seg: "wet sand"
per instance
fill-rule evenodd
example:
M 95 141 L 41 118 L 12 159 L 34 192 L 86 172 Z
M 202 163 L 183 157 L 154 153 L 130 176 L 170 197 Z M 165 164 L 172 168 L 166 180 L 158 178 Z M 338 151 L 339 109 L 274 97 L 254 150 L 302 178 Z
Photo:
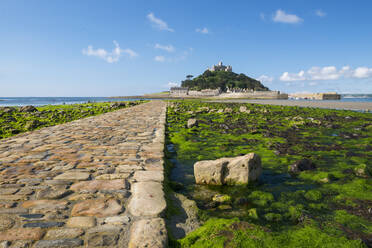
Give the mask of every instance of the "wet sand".
M 245 103 L 266 104 L 275 105 L 288 106 L 311 107 L 317 108 L 340 109 L 359 111 L 372 112 L 372 102 L 354 102 L 332 101 L 320 101 L 298 100 L 264 100 L 232 99 L 227 100 L 214 100 L 210 102 L 218 102 L 241 103 Z

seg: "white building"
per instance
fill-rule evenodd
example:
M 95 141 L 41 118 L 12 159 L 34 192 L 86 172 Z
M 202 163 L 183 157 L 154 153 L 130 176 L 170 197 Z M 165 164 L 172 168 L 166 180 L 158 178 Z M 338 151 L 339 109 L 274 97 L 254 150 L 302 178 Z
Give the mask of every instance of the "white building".
M 217 64 L 219 65 L 214 65 L 210 68 L 209 68 L 206 70 L 213 71 L 226 71 L 231 72 L 232 70 L 232 66 L 228 65 L 228 66 L 223 65 L 222 61 L 221 61 Z

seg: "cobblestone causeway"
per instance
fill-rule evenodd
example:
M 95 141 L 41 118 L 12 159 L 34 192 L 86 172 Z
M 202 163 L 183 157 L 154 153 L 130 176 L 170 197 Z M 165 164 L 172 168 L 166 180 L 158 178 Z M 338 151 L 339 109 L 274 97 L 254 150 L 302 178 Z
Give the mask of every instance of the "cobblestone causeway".
M 22 134 L 0 141 L 0 247 L 144 247 L 165 247 L 167 243 L 167 233 L 163 216 L 166 206 L 162 183 L 164 178 L 163 171 L 164 128 L 166 111 L 166 103 L 162 101 L 153 101 L 136 106 L 56 126 L 44 128 L 36 131 Z

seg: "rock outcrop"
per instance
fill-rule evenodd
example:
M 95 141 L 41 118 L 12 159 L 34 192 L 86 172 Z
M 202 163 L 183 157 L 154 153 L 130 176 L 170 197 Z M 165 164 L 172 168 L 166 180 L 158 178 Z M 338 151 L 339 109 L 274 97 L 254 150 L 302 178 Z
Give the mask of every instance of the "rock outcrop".
M 35 112 L 39 111 L 33 106 L 29 105 L 28 106 L 24 106 L 20 107 L 19 111 L 22 112 Z
M 194 164 L 194 171 L 195 179 L 197 184 L 220 185 L 232 185 L 247 184 L 257 180 L 261 174 L 262 170 L 260 157 L 254 153 L 249 153 L 249 154 L 242 156 L 231 158 L 222 158 L 215 160 L 210 160 L 200 161 Z

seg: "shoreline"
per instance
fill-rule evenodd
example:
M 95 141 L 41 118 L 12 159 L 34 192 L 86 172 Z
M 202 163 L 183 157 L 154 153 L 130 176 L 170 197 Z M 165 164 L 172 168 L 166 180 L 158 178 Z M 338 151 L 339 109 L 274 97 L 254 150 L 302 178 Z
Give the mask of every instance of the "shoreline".
M 239 99 L 233 100 L 211 100 L 206 102 L 232 103 L 242 103 L 265 104 L 272 105 L 287 106 L 308 107 L 328 109 L 347 110 L 359 111 L 372 112 L 372 102 L 356 102 L 334 101 L 324 101 L 326 100 L 321 101 L 301 100 L 261 100 Z

